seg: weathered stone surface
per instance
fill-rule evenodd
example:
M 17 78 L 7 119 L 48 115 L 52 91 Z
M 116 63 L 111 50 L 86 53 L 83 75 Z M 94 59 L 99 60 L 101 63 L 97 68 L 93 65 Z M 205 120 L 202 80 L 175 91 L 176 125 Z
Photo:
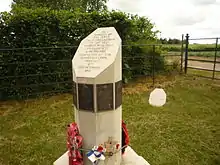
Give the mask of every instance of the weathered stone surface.
M 108 27 L 106 28 L 99 28 L 92 33 L 88 36 L 80 43 L 79 47 L 76 52 L 72 62 L 73 66 L 73 68 L 75 71 L 76 77 L 80 77 L 95 78 L 102 72 L 111 65 L 115 62 L 117 56 L 121 54 L 120 50 L 121 48 L 121 40 L 114 27 Z M 111 74 L 115 74 L 113 70 Z M 122 72 L 119 69 L 118 72 Z

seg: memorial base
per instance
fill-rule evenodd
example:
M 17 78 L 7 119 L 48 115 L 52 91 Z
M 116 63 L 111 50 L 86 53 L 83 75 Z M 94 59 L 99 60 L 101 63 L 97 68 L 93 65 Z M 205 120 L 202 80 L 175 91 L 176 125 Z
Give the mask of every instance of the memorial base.
M 121 165 L 150 165 L 145 159 L 137 154 L 132 148 L 128 146 L 126 149 L 126 151 L 124 155 L 122 156 L 122 160 Z M 58 159 L 52 164 L 54 165 L 69 165 L 68 156 L 67 152 L 65 153 Z

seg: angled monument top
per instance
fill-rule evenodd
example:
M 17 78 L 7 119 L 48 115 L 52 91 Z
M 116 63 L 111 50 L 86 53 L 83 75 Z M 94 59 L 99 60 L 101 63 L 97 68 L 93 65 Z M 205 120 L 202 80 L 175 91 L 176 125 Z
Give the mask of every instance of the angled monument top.
M 107 27 L 103 28 L 99 28 L 97 29 L 84 39 L 81 42 L 72 60 L 72 64 L 74 72 L 76 77 L 94 78 L 97 76 L 113 63 L 115 59 L 118 54 L 119 49 L 121 45 L 121 39 L 114 27 Z

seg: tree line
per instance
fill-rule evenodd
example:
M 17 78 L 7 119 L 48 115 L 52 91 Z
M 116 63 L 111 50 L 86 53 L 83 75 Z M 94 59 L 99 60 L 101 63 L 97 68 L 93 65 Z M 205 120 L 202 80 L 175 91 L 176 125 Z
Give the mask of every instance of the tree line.
M 161 38 L 159 39 L 162 44 L 181 44 L 182 42 L 182 40 L 181 40 L 174 38 L 175 39 L 168 38 L 170 39 L 165 38 Z M 183 40 L 184 44 L 185 42 L 185 40 Z
M 65 10 L 74 11 L 79 10 L 83 12 L 101 11 L 106 10 L 107 10 L 107 4 L 106 6 L 107 0 L 13 0 L 12 5 L 12 10 L 18 7 L 24 7 L 30 9 L 35 9 L 41 7 L 45 7 L 54 10 Z

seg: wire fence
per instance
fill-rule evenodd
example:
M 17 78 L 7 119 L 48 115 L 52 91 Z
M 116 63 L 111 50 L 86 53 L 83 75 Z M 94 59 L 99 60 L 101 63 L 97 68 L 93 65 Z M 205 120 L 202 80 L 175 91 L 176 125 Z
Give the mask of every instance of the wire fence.
M 67 93 L 72 92 L 72 59 L 78 47 L 76 46 L 65 45 L 63 46 L 37 47 L 19 48 L 0 48 L 0 70 L 1 74 L 0 81 L 0 100 L 36 98 L 40 96 L 57 94 L 58 93 Z M 149 83 L 150 81 L 154 87 L 158 75 L 183 72 L 184 69 L 185 74 L 187 74 L 220 80 L 220 56 L 219 37 L 213 38 L 190 38 L 188 34 L 186 36 L 182 35 L 182 44 L 151 44 L 123 45 L 122 44 L 123 82 L 127 83 L 140 77 L 148 77 Z M 209 41 L 209 44 L 201 44 L 202 41 Z
M 51 95 L 59 93 L 67 93 L 72 92 L 72 65 L 71 61 L 76 51 L 78 46 L 60 46 L 58 47 L 42 47 L 20 48 L 14 48 L 10 49 L 8 48 L 0 49 L 0 68 L 1 72 L 0 83 L 0 100 L 19 99 L 24 99 L 33 98 L 45 95 Z M 147 45 L 123 45 L 122 48 L 123 57 L 122 61 L 123 65 L 123 81 L 126 83 L 138 77 L 149 77 L 152 81 L 152 85 L 154 85 L 156 80 L 156 75 L 167 74 L 175 70 L 181 71 L 183 67 L 181 65 L 183 62 L 183 45 L 177 45 L 176 51 L 168 52 L 169 46 L 159 44 L 153 45 Z

